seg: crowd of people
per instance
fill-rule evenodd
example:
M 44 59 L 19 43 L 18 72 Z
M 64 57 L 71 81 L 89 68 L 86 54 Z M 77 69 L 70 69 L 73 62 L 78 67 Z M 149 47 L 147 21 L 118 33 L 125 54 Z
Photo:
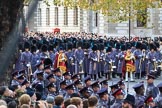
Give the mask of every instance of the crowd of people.
M 155 86 L 153 80 L 161 76 L 161 61 L 162 55 L 161 51 L 162 38 L 160 37 L 156 40 L 144 38 L 129 41 L 126 37 L 120 38 L 113 38 L 90 33 L 55 33 L 44 32 L 46 33 L 38 32 L 26 32 L 20 40 L 18 47 L 19 51 L 13 72 L 11 74 L 11 83 L 9 87 L 3 86 L 0 87 L 0 97 L 1 95 L 0 107 L 17 108 L 15 107 L 26 108 L 162 108 L 162 82 Z M 145 77 L 147 81 L 147 88 L 143 82 L 135 84 L 132 90 L 134 90 L 136 94 L 129 94 L 129 90 L 125 90 L 125 82 L 131 82 Z M 113 80 L 113 78 L 119 79 L 111 84 L 110 85 L 109 80 Z

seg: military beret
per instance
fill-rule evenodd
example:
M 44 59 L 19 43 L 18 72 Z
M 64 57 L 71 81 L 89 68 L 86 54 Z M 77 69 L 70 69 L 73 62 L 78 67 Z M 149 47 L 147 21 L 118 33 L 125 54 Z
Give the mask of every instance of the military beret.
M 100 89 L 97 93 L 97 94 L 102 95 L 106 93 L 107 95 L 108 93 L 108 92 L 107 88 L 104 88 Z

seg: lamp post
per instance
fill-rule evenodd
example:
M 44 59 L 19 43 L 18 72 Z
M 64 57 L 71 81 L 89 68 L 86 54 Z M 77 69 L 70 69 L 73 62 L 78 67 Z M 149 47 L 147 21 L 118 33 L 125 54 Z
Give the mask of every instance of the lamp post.
M 128 21 L 129 25 L 129 29 L 128 34 L 129 32 L 128 36 L 129 34 L 129 41 L 130 43 L 131 35 L 131 18 L 130 20 L 131 14 L 131 0 L 129 0 L 129 23 Z

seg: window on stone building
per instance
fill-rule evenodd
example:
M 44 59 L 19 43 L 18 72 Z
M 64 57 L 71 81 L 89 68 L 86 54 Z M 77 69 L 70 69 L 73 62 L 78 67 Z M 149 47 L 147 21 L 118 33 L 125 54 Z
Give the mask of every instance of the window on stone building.
M 78 25 L 78 8 L 76 6 L 74 9 L 74 25 Z
M 46 8 L 46 25 L 50 25 L 50 9 L 48 8 Z
M 55 25 L 58 25 L 58 7 L 55 7 Z
M 147 23 L 147 10 L 139 10 L 137 13 L 137 27 L 145 27 Z
M 42 23 L 41 18 L 42 20 L 41 15 L 41 8 L 38 8 L 38 24 L 40 27 Z
M 98 24 L 98 13 L 96 11 L 95 16 L 95 25 L 97 28 Z
M 68 25 L 68 8 L 66 7 L 64 7 L 64 25 Z

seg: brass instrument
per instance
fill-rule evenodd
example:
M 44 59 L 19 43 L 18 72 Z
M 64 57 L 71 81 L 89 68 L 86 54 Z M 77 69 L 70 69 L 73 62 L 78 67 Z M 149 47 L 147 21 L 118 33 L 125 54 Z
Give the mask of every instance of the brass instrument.
M 29 82 L 32 82 L 32 77 L 33 75 L 31 65 L 30 61 L 27 65 L 28 69 L 27 76 L 28 74 L 27 78 Z
M 79 68 L 80 66 L 80 71 L 79 69 L 80 73 L 84 73 L 83 68 L 83 61 L 82 60 L 78 63 L 80 64 Z
M 155 58 L 154 59 L 154 64 L 153 62 L 154 68 L 154 72 L 157 72 L 157 65 L 158 65 Z

